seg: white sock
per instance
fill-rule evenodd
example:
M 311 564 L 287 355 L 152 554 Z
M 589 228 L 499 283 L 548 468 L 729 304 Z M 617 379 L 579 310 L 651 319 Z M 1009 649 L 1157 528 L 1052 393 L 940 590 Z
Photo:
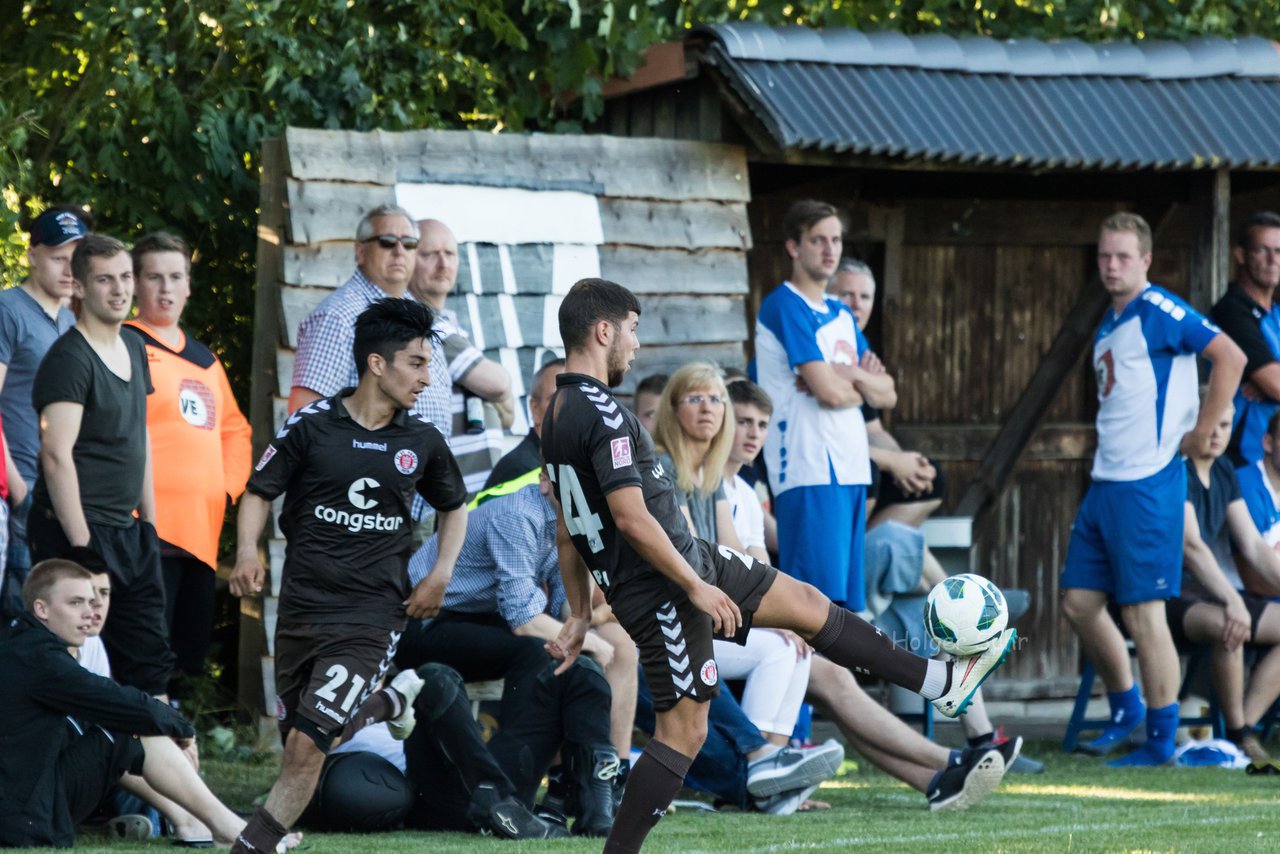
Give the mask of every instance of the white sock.
M 926 675 L 919 693 L 926 699 L 933 700 L 941 697 L 949 686 L 951 662 L 946 662 L 930 659 L 927 663 Z

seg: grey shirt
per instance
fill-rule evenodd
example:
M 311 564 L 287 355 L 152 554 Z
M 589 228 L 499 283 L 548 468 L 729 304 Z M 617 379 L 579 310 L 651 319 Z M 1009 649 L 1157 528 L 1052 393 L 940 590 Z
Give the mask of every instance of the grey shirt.
M 17 469 L 30 488 L 36 479 L 39 444 L 38 415 L 31 401 L 37 368 L 52 344 L 76 323 L 73 314 L 63 306 L 59 308 L 56 320 L 48 315 L 40 304 L 20 286 L 0 291 L 0 363 L 7 367 L 0 395 L 0 415 L 3 419 L 3 431 Z
M 678 485 L 675 465 L 669 454 L 663 452 L 658 455 L 658 460 L 667 472 L 674 488 L 678 505 L 687 507 L 693 523 L 694 535 L 711 543 L 719 543 L 715 506 L 717 501 L 728 500 L 722 482 L 713 493 L 705 493 L 696 488 L 690 492 L 682 491 Z

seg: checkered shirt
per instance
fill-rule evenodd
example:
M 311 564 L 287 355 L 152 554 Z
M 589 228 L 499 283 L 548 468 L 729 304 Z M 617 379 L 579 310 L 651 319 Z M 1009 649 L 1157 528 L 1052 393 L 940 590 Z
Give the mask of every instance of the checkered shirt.
M 499 613 L 513 629 L 527 623 L 540 613 L 548 613 L 560 619 L 567 600 L 560 575 L 555 536 L 556 518 L 554 508 L 540 492 L 538 484 L 531 484 L 513 493 L 487 501 L 468 517 L 467 534 L 444 598 L 443 607 L 457 612 L 483 614 Z M 409 562 L 410 583 L 414 586 L 429 574 L 438 557 L 438 537 L 433 537 L 416 552 Z

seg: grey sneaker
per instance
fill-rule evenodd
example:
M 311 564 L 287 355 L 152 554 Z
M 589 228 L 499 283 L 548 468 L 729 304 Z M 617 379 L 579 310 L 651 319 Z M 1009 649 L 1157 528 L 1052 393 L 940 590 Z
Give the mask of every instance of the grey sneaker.
M 979 802 L 998 786 L 1005 772 L 1004 759 L 999 748 L 991 747 L 985 750 L 970 752 L 961 764 L 950 766 L 940 773 L 925 794 L 931 811 L 965 810 Z
M 818 788 L 819 783 L 804 788 L 781 793 L 756 802 L 756 806 L 759 811 L 773 815 L 782 816 L 790 815 L 796 812 L 799 808 Z
M 838 741 L 830 739 L 823 744 L 804 748 L 784 747 L 773 753 L 748 764 L 748 792 L 757 799 L 805 788 L 822 782 L 835 775 L 844 758 L 844 748 Z

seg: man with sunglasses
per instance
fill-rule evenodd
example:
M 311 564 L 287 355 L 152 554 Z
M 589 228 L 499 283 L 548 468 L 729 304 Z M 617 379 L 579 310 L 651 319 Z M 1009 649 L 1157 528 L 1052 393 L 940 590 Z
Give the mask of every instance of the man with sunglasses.
M 356 386 L 358 379 L 352 354 L 355 320 L 364 309 L 381 298 L 406 296 L 414 273 L 420 234 L 412 215 L 397 205 L 385 204 L 368 211 L 357 226 L 355 244 L 356 269 L 349 280 L 320 303 L 299 325 L 288 411 L 293 412 L 314 401 L 337 394 L 343 388 Z M 448 440 L 451 435 L 451 382 L 440 342 L 433 340 L 430 364 L 430 383 L 418 396 L 412 412 L 432 422 Z

